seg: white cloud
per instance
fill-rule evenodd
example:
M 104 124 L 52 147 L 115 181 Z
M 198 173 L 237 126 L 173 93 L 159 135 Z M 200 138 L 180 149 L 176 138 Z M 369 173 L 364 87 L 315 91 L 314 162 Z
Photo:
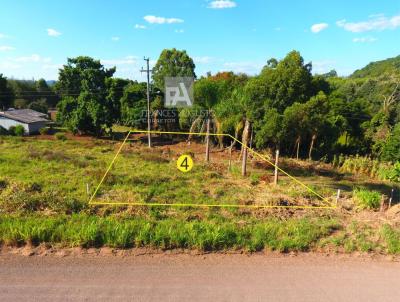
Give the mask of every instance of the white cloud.
M 126 57 L 119 59 L 105 59 L 101 60 L 101 63 L 108 66 L 114 66 L 129 65 L 136 64 L 137 62 L 137 57 L 135 56 L 126 56 Z
M 2 33 L 0 33 L 0 39 L 5 38 L 8 36 Z
M 353 39 L 353 42 L 358 43 L 371 43 L 377 41 L 377 39 L 372 37 L 358 37 Z
M 243 62 L 227 62 L 223 64 L 223 66 L 236 73 L 246 73 L 252 75 L 259 73 L 262 68 L 264 64 L 262 63 L 253 62 L 249 61 L 245 61 Z
M 179 23 L 183 23 L 184 21 L 184 20 L 177 18 L 171 18 L 159 17 L 151 15 L 146 15 L 148 16 L 144 16 L 144 20 L 151 24 L 168 24 Z
M 116 42 L 117 41 L 121 40 L 120 39 L 120 37 L 116 36 L 112 37 L 111 36 L 111 40 Z
M 193 59 L 196 64 L 208 64 L 212 62 L 214 58 L 207 56 L 204 56 L 200 57 L 194 57 Z
M 146 29 L 146 26 L 144 25 L 136 24 L 135 27 L 135 29 Z
M 315 24 L 311 26 L 311 31 L 314 33 L 318 33 L 325 29 L 329 26 L 327 23 L 317 23 L 319 24 Z
M 368 20 L 360 22 L 348 22 L 344 19 L 336 22 L 337 26 L 341 27 L 348 31 L 356 33 L 370 31 L 381 31 L 389 29 L 394 29 L 400 26 L 400 15 L 397 15 L 390 18 L 386 17 L 382 14 L 374 15 L 370 16 Z
M 15 62 L 21 62 L 25 63 L 30 62 L 42 62 L 47 63 L 51 62 L 51 58 L 48 57 L 44 58 L 37 54 L 31 54 L 33 55 L 20 57 L 14 59 Z
M 237 6 L 236 2 L 229 0 L 218 0 L 214 1 L 211 1 L 208 6 L 208 8 L 215 9 L 220 9 L 233 8 Z
M 184 33 L 184 30 L 182 29 L 175 29 L 175 31 L 173 32 L 178 33 Z
M 0 51 L 10 51 L 15 49 L 16 48 L 9 46 L 7 46 L 3 45 L 5 46 L 0 46 Z
M 323 74 L 328 72 L 334 68 L 336 64 L 336 61 L 330 60 L 323 60 L 321 61 L 313 61 L 312 64 L 312 70 L 314 74 Z
M 48 35 L 53 37 L 57 37 L 61 35 L 61 33 L 54 29 L 50 28 L 49 29 L 48 27 L 47 32 Z

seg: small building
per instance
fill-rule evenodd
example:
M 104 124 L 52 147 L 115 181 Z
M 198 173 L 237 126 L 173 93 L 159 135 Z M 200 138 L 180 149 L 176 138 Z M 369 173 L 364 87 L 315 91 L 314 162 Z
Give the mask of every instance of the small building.
M 22 125 L 25 129 L 25 133 L 29 135 L 32 134 L 38 133 L 40 129 L 45 127 L 49 121 L 46 114 L 29 109 L 7 109 L 9 110 L 0 113 L 0 126 L 8 130 L 12 126 Z

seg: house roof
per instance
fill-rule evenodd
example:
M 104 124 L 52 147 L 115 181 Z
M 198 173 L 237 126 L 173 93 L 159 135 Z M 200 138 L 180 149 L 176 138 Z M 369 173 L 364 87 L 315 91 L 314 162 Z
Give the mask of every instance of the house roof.
M 10 109 L 4 112 L 0 112 L 0 117 L 3 117 L 7 118 L 24 123 L 29 124 L 39 122 L 48 122 L 47 115 L 30 109 L 20 109 L 18 110 L 14 109 Z

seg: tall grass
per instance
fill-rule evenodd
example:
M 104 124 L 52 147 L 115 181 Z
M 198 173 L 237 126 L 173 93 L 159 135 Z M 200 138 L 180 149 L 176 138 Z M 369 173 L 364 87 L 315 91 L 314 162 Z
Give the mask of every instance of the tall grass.
M 249 251 L 257 251 L 267 249 L 282 251 L 306 251 L 313 247 L 320 238 L 330 235 L 338 226 L 333 219 L 291 219 L 287 220 L 269 219 L 262 222 L 251 221 L 243 225 L 229 220 L 211 219 L 204 221 L 187 221 L 168 218 L 163 220 L 147 219 L 140 217 L 134 219 L 126 218 L 117 218 L 113 216 L 102 217 L 79 214 L 69 216 L 43 217 L 35 216 L 22 217 L 12 216 L 7 216 L 0 219 L 0 242 L 9 245 L 18 245 L 29 243 L 36 245 L 42 243 L 65 246 L 97 247 L 104 246 L 123 248 L 150 246 L 163 249 L 183 248 L 210 251 L 233 249 L 245 249 Z
M 373 159 L 369 157 L 365 157 L 357 155 L 355 156 L 341 156 L 335 156 L 333 161 L 333 165 L 343 172 L 351 173 L 356 174 L 360 174 L 381 180 L 387 180 L 399 182 L 400 180 L 400 163 L 391 164 L 386 162 L 382 162 L 376 159 Z
M 396 229 L 387 224 L 386 224 L 381 228 L 381 233 L 383 238 L 386 243 L 388 253 L 393 254 L 399 254 L 400 252 L 400 230 Z
M 380 206 L 381 197 L 382 197 L 380 193 L 376 191 L 372 191 L 362 188 L 358 188 L 353 191 L 353 197 L 355 201 L 359 208 L 364 209 L 378 209 Z

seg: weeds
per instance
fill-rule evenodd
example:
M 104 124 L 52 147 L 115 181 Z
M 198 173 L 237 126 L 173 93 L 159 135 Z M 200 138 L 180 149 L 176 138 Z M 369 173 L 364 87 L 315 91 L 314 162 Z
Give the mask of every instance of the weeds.
M 384 240 L 386 244 L 388 253 L 393 254 L 399 254 L 400 252 L 400 231 L 398 230 L 393 229 L 390 225 L 386 224 L 381 228 L 381 233 Z
M 134 219 L 124 218 L 91 216 L 82 214 L 69 216 L 46 217 L 30 216 L 26 217 L 6 216 L 0 220 L 0 241 L 9 245 L 18 245 L 29 243 L 36 245 L 42 243 L 65 246 L 99 247 L 104 246 L 123 248 L 147 246 L 164 249 L 187 248 L 207 251 L 211 250 L 244 249 L 251 251 L 258 251 L 264 249 L 283 251 L 305 251 L 311 249 L 319 239 L 330 234 L 337 225 L 335 221 L 328 219 L 316 219 L 312 220 L 300 219 L 293 219 L 285 221 L 274 219 L 270 219 L 260 222 L 253 222 L 240 226 L 231 221 L 218 219 L 203 221 L 194 220 L 187 221 L 168 218 L 161 220 L 138 217 Z
M 353 191 L 353 199 L 354 197 L 356 203 L 360 209 L 372 209 L 376 210 L 380 207 L 381 195 L 380 193 L 376 191 L 371 191 L 366 189 L 360 188 L 358 188 Z

